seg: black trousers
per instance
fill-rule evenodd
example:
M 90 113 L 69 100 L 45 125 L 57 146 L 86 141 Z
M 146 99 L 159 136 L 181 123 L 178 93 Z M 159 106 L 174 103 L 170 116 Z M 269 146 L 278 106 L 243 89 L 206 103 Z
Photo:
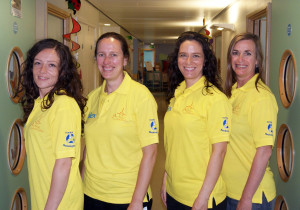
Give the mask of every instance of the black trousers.
M 172 197 L 168 194 L 167 195 L 167 210 L 190 210 L 193 208 L 189 206 L 187 206 L 177 201 Z M 214 198 L 213 200 L 213 208 L 209 208 L 209 210 L 226 210 L 227 201 L 226 199 L 217 205 L 216 204 Z
M 127 210 L 129 204 L 116 204 L 104 202 L 90 197 L 86 195 L 84 195 L 84 210 Z M 144 202 L 143 205 L 143 207 L 147 207 L 147 210 L 151 210 L 152 204 L 152 200 L 151 198 L 148 202 Z

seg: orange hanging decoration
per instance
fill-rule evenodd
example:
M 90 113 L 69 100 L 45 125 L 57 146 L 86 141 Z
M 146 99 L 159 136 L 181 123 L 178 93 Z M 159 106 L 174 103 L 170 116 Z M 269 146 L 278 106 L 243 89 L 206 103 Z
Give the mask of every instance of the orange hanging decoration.
M 71 16 L 73 27 L 71 32 L 63 35 L 63 38 L 71 42 L 72 44 L 72 46 L 71 51 L 75 51 L 79 49 L 80 47 L 81 46 L 77 43 L 71 40 L 71 34 L 73 34 L 79 32 L 81 29 L 81 27 L 79 23 Z

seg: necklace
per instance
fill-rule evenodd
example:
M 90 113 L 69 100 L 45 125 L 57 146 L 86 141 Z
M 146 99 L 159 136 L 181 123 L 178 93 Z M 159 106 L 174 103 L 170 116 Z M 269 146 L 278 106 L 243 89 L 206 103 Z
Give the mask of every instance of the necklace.
M 114 91 L 108 91 L 108 89 L 106 85 L 104 91 L 104 92 L 108 94 L 112 93 Z

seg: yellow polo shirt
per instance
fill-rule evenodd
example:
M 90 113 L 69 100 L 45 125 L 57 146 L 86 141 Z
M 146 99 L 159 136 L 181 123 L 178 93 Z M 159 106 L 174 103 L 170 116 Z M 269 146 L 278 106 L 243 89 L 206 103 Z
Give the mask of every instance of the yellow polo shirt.
M 274 145 L 276 128 L 278 107 L 274 96 L 268 87 L 259 79 L 257 91 L 255 84 L 257 74 L 243 86 L 237 89 L 237 84 L 234 85 L 232 89 L 232 95 L 229 101 L 232 105 L 233 109 L 232 126 L 232 131 L 230 137 L 230 142 L 228 145 L 224 163 L 222 175 L 226 183 L 229 198 L 240 200 L 243 190 L 248 178 L 252 164 L 252 162 L 256 152 L 256 148 L 269 145 Z M 272 172 L 268 164 L 263 178 L 252 200 L 253 203 L 262 203 L 262 193 L 264 193 L 268 201 L 270 201 L 276 197 L 276 190 Z
M 158 143 L 158 130 L 157 105 L 155 99 L 146 87 L 132 80 L 125 71 L 125 77 L 119 88 L 112 93 L 108 95 L 103 91 L 107 81 L 104 81 L 103 85 L 90 93 L 88 97 L 88 109 L 87 118 L 85 126 L 86 153 L 84 182 L 84 193 L 93 198 L 106 202 L 119 204 L 130 203 L 136 184 L 140 163 L 143 155 L 142 148 L 152 144 Z M 151 198 L 150 186 L 148 190 L 149 197 Z M 146 195 L 144 201 L 148 201 Z
M 83 192 L 81 179 L 79 171 L 80 151 L 81 123 L 81 112 L 76 102 L 73 98 L 63 95 L 55 95 L 54 102 L 50 109 L 42 109 L 42 99 L 38 97 L 35 101 L 34 107 L 28 119 L 24 129 L 25 142 L 28 166 L 29 180 L 31 199 L 31 210 L 39 210 L 44 209 L 49 193 L 53 169 L 56 159 L 72 157 L 72 164 L 67 186 L 66 190 L 58 208 L 60 210 L 72 209 L 79 210 L 83 208 Z
M 167 175 L 167 193 L 181 203 L 188 206 L 192 206 L 201 189 L 206 173 L 206 171 L 212 150 L 212 144 L 229 141 L 231 114 L 231 107 L 226 96 L 215 87 L 208 88 L 212 94 L 207 94 L 204 84 L 206 78 L 203 76 L 192 86 L 187 89 L 184 80 L 175 91 L 175 97 L 171 99 L 164 121 L 164 143 L 166 154 L 166 161 L 165 168 Z M 217 205 L 226 198 L 226 189 L 222 177 L 220 176 L 209 198 L 208 207 L 212 209 L 212 198 L 214 198 Z

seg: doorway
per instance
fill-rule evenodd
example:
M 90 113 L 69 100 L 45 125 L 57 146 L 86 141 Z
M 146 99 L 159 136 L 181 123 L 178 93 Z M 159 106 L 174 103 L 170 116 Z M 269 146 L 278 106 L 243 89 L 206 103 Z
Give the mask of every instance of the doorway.
M 77 62 L 78 60 L 79 66 L 80 64 L 79 70 L 81 77 L 84 90 L 83 91 L 84 95 L 87 96 L 89 92 L 90 92 L 94 89 L 99 86 L 100 77 L 96 67 L 96 63 L 94 53 L 95 49 L 96 35 L 96 31 L 95 27 L 83 22 L 79 20 L 78 22 L 80 23 L 81 27 L 81 31 L 77 33 L 77 41 L 80 46 L 80 47 L 76 52 Z
M 269 79 L 270 59 L 270 43 L 271 23 L 271 3 L 268 3 L 266 8 L 262 10 L 252 13 L 247 16 L 247 32 L 249 32 L 257 35 L 260 39 L 262 47 L 264 59 L 264 63 L 263 64 L 264 68 L 264 72 L 262 76 L 262 77 L 265 81 L 266 84 L 269 85 Z

